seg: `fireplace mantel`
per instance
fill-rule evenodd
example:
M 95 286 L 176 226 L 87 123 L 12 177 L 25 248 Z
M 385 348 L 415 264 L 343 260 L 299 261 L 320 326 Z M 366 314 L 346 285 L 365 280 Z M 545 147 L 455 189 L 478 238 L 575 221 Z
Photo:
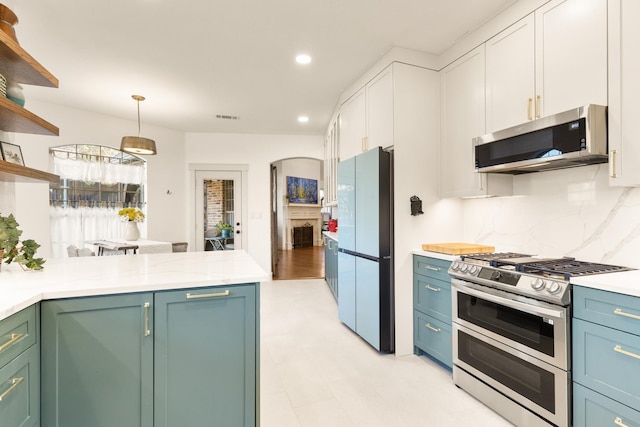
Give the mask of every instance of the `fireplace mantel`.
M 314 246 L 322 246 L 322 233 L 321 235 L 322 222 L 321 205 L 288 204 L 284 206 L 285 208 L 285 236 L 284 249 L 289 250 L 293 249 L 293 227 L 303 226 L 307 223 L 311 224 L 314 228 L 313 235 Z

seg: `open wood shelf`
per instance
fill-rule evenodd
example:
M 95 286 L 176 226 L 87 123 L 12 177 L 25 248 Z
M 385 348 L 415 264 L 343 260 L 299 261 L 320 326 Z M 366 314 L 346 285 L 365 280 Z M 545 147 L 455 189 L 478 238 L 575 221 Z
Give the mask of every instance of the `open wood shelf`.
M 57 88 L 59 83 L 57 78 L 55 77 L 22 48 L 20 45 L 5 33 L 0 30 L 0 56 L 1 66 L 0 73 L 6 78 L 8 82 L 13 82 L 41 86 Z
M 7 132 L 48 135 L 59 136 L 59 129 L 55 126 L 17 104 L 7 98 L 0 96 L 0 130 Z
M 0 181 L 11 182 L 22 182 L 26 183 L 43 182 L 60 183 L 60 176 L 46 172 L 7 162 L 0 160 Z

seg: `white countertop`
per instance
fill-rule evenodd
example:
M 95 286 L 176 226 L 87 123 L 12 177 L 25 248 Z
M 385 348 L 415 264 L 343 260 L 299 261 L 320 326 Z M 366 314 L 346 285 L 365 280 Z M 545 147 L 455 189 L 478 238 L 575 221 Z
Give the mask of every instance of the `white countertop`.
M 332 240 L 338 241 L 338 232 L 323 231 L 322 233 L 329 238 L 334 239 Z
M 86 257 L 51 259 L 47 260 L 42 271 L 23 271 L 20 266 L 3 264 L 0 274 L 0 320 L 41 300 L 87 296 L 163 290 L 185 288 L 219 286 L 243 283 L 251 283 L 269 280 L 269 275 L 244 251 L 222 251 L 167 253 L 142 255 L 125 255 L 98 257 Z
M 458 259 L 460 257 L 457 255 L 453 255 L 435 252 L 420 250 L 415 250 L 411 252 L 415 255 L 418 255 L 428 257 L 444 260 L 449 261 L 453 261 Z
M 640 297 L 640 269 L 630 271 L 579 277 L 571 278 L 570 283 L 581 286 L 619 293 L 634 296 Z

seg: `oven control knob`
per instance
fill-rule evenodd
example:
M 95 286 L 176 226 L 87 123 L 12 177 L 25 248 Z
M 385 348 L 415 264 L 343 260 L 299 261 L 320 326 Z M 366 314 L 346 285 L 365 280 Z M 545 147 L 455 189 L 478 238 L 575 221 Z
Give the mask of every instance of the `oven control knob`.
M 468 271 L 469 267 L 467 264 L 463 264 L 460 266 L 460 270 L 462 273 L 466 273 Z
M 550 294 L 554 294 L 558 293 L 562 289 L 559 283 L 554 281 L 554 282 L 549 283 L 546 288 L 547 290 Z
M 476 275 L 478 273 L 479 269 L 479 267 L 475 265 L 472 265 L 469 269 L 469 273 L 473 275 Z
M 531 286 L 533 289 L 538 291 L 544 289 L 545 285 L 546 284 L 544 280 L 540 278 L 537 278 L 533 280 L 532 279 Z
M 457 271 L 458 270 L 460 266 L 458 262 L 456 261 L 452 263 L 451 268 L 453 271 Z

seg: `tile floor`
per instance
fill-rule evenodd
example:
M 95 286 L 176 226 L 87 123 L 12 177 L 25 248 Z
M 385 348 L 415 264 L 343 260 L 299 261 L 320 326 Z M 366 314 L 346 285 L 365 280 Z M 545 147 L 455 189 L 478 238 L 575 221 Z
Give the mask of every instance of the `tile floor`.
M 352 426 L 435 427 L 443 426 L 506 427 L 512 425 L 454 385 L 450 373 L 425 357 L 410 356 L 380 355 L 338 320 L 337 305 L 324 280 L 282 280 L 262 283 L 261 289 L 261 427 L 348 427 Z

